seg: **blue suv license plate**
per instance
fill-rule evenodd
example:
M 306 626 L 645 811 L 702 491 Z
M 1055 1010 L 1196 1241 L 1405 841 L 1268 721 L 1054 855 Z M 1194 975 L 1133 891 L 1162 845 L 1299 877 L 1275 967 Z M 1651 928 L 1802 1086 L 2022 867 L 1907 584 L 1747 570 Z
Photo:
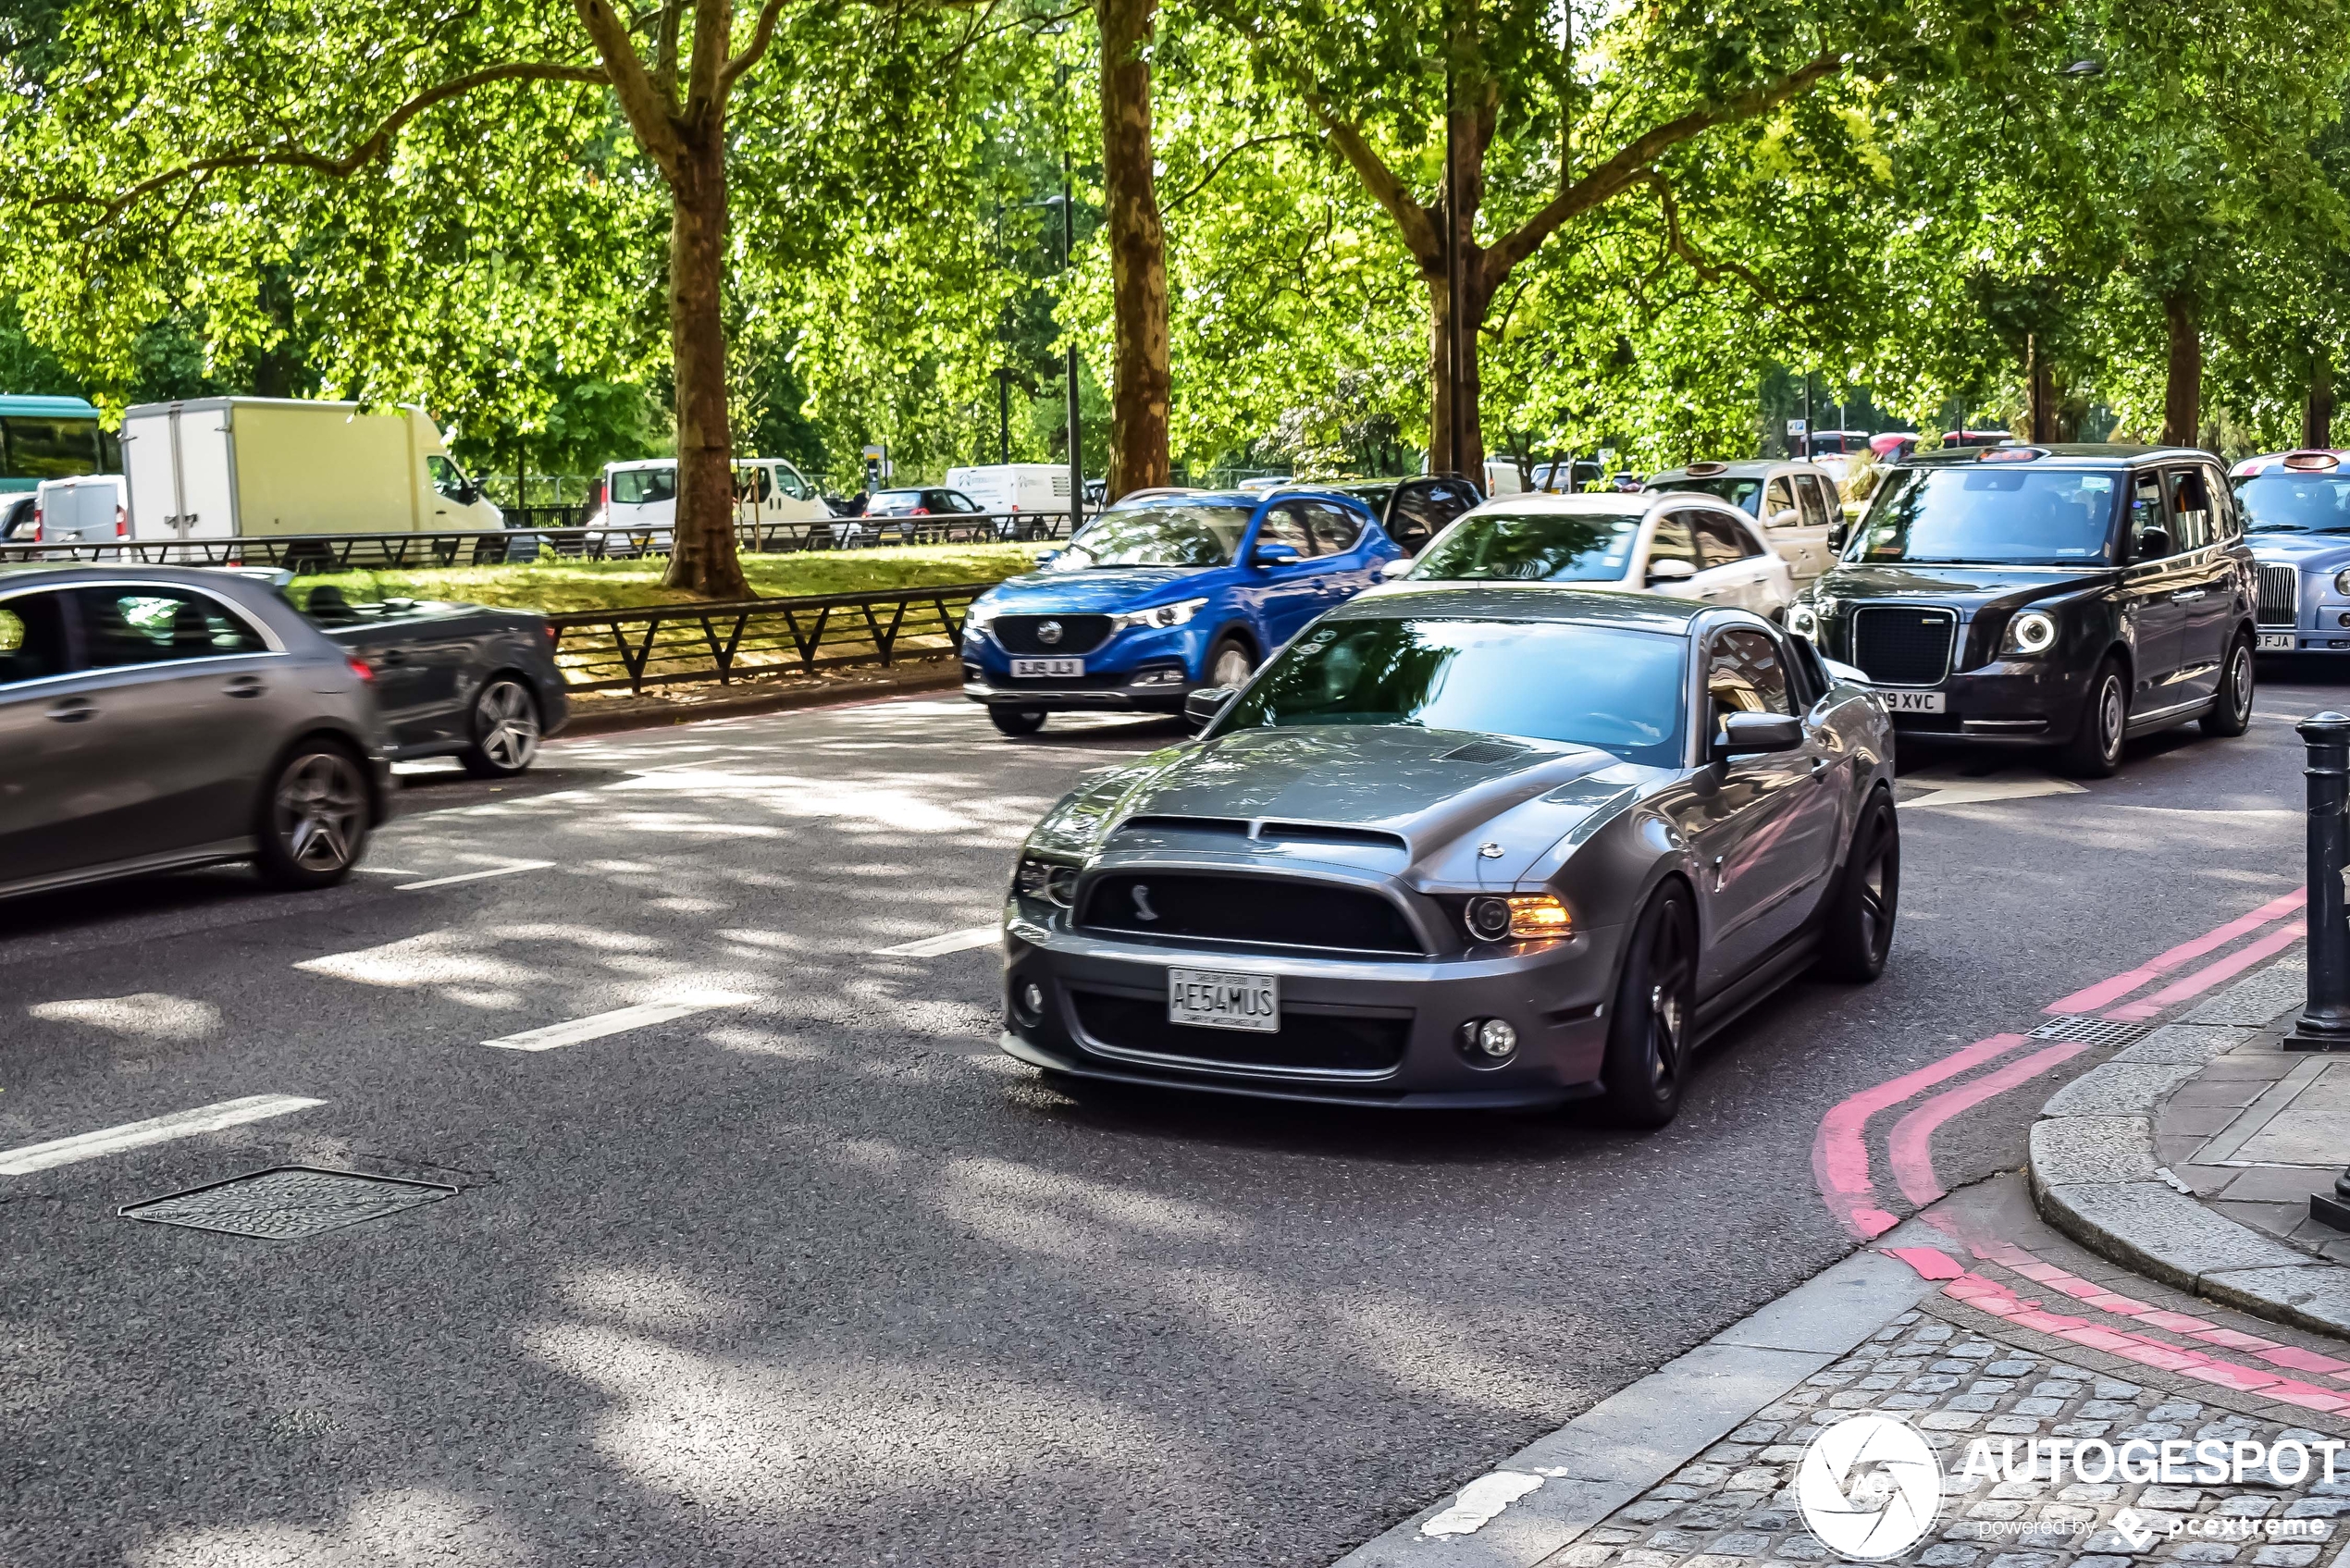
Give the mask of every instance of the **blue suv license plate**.
M 1081 658 L 1028 658 L 1015 657 L 1010 660 L 1010 674 L 1015 679 L 1046 678 L 1051 679 L 1082 678 L 1085 673 L 1084 661 Z

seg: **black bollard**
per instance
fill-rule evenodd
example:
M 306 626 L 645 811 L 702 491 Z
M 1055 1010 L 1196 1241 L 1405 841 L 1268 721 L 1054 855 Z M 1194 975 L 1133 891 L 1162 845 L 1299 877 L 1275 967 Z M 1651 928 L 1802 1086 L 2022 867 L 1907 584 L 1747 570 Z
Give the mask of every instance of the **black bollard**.
M 2350 922 L 2346 922 L 2344 872 L 2350 860 L 2350 717 L 2330 710 L 2302 722 L 2297 727 L 2307 747 L 2307 1005 L 2282 1046 L 2289 1051 L 2350 1051 Z

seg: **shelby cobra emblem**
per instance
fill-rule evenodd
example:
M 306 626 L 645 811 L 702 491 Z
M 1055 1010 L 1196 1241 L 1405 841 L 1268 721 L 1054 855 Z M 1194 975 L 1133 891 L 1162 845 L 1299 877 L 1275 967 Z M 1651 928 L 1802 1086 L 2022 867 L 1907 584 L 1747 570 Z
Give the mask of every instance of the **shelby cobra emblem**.
M 1149 890 L 1146 884 L 1136 883 L 1132 890 L 1132 898 L 1137 917 L 1142 920 L 1155 922 L 1157 918 L 1148 900 Z

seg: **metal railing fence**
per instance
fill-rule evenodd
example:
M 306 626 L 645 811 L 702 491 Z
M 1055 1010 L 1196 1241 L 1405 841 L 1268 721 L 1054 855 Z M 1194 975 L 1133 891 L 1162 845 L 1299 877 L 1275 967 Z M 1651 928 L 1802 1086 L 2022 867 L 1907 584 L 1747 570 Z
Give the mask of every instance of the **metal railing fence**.
M 570 690 L 642 692 L 649 686 L 714 680 L 723 684 L 756 675 L 808 673 L 842 666 L 955 657 L 971 602 L 995 584 L 972 583 L 884 591 L 556 613 L 547 618 L 556 631 L 555 655 Z

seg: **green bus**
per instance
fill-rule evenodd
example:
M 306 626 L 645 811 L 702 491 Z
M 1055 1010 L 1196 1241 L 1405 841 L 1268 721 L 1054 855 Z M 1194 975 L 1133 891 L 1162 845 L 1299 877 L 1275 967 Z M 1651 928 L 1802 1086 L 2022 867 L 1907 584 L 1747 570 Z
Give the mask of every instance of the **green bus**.
M 101 429 L 97 408 L 79 397 L 0 395 L 0 493 L 30 491 L 44 480 L 121 471 L 120 448 L 115 434 Z

